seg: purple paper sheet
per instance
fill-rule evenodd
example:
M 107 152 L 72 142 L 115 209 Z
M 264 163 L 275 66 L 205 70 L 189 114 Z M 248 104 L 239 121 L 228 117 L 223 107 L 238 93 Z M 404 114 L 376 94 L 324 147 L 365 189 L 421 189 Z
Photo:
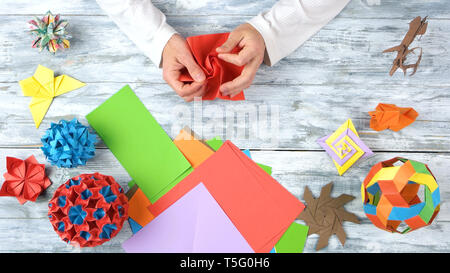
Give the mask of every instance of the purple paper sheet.
M 125 251 L 135 253 L 139 252 L 150 253 L 159 252 L 170 253 L 254 253 L 252 249 L 206 188 L 203 183 L 200 183 L 133 236 L 122 244 Z

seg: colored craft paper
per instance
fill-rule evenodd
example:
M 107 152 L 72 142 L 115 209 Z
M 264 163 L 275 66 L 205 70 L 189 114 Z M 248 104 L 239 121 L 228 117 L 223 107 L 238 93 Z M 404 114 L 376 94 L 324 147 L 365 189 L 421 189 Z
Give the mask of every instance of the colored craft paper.
M 223 142 L 221 138 L 219 137 L 215 137 L 215 138 L 208 140 L 206 140 L 206 142 L 212 149 L 216 151 L 222 146 Z
M 302 253 L 303 251 L 306 240 L 308 233 L 308 226 L 303 225 L 293 222 L 289 227 L 280 239 L 275 246 L 276 253 Z
M 338 171 L 339 175 L 341 175 L 347 171 L 358 159 L 367 157 L 373 155 L 373 152 L 364 143 L 360 138 L 350 118 L 332 134 L 324 137 L 317 140 L 318 144 L 330 155 Z
M 214 138 L 206 141 L 206 142 L 212 149 L 216 151 L 222 146 L 223 142 L 220 137 L 216 137 Z M 267 173 L 270 175 L 272 174 L 272 167 L 259 163 L 255 163 L 259 166 Z M 249 150 L 244 150 L 243 152 L 250 158 L 252 158 Z
M 150 211 L 155 217 L 160 214 L 202 181 L 224 211 L 255 252 L 269 252 L 294 220 L 304 208 L 303 204 L 298 200 L 236 147 L 230 141 L 226 141 L 219 150 L 205 161 L 188 176 L 157 201 L 148 207 Z
M 252 249 L 233 224 L 202 183 L 200 183 L 184 195 L 146 226 L 125 242 L 122 245 L 126 252 L 134 252 L 193 253 L 226 253 L 235 252 L 244 253 L 253 252 Z
M 135 222 L 141 226 L 144 226 L 154 219 L 154 217 L 146 208 L 151 204 L 147 197 L 145 195 L 139 187 L 136 191 L 130 199 L 129 197 L 129 209 L 128 213 L 129 217 L 133 219 Z
M 306 203 L 306 209 L 299 215 L 298 219 L 304 220 L 309 227 L 308 231 L 308 235 L 315 234 L 319 234 L 319 239 L 316 246 L 316 250 L 320 250 L 328 245 L 329 238 L 335 233 L 343 246 L 345 244 L 347 236 L 343 227 L 343 221 L 349 221 L 357 224 L 361 223 L 356 215 L 345 210 L 344 205 L 353 200 L 356 197 L 346 194 L 342 194 L 336 198 L 331 197 L 331 191 L 333 186 L 332 182 L 322 187 L 320 195 L 318 198 L 314 198 L 310 190 L 306 185 L 304 193 L 304 199 Z
M 197 167 L 213 154 L 214 154 L 214 150 L 207 145 L 200 141 L 198 137 L 187 127 L 185 127 L 180 131 L 179 135 L 175 138 L 173 142 L 186 158 L 194 169 Z
M 242 73 L 243 68 L 219 59 L 216 50 L 219 47 L 227 40 L 229 33 L 221 33 L 217 34 L 212 34 L 188 37 L 186 40 L 197 63 L 203 70 L 206 76 L 207 85 L 205 94 L 202 98 L 202 100 L 213 100 L 217 98 L 228 100 L 244 100 L 245 98 L 244 94 L 242 91 L 232 98 L 229 96 L 223 96 L 219 89 L 221 84 L 231 81 L 238 77 Z M 188 83 L 194 81 L 186 70 L 180 77 L 180 81 L 186 82 Z M 240 50 L 237 46 L 231 53 L 237 54 Z
M 187 127 L 184 127 L 180 132 L 173 142 L 179 149 L 194 168 L 198 167 L 205 160 L 214 153 L 208 145 L 199 140 L 199 137 Z M 139 188 L 134 183 L 134 181 L 130 181 L 128 185 L 131 189 L 126 195 L 130 194 L 129 199 L 129 217 L 132 219 L 142 227 L 148 224 L 154 217 L 148 210 L 147 208 L 151 203 Z M 257 165 L 261 166 L 270 176 L 271 172 L 271 167 L 260 164 Z M 250 152 L 248 151 L 247 155 L 251 158 Z M 220 140 L 221 145 L 224 143 Z
M 130 217 L 129 216 L 128 220 L 132 233 L 135 234 L 140 230 L 142 229 L 142 226 L 140 225 Z
M 435 178 L 426 164 L 404 158 L 397 157 L 386 161 L 380 162 L 373 166 L 361 186 L 362 199 L 364 206 L 364 211 L 373 224 L 379 228 L 391 232 L 401 233 L 403 234 L 431 224 L 438 213 L 440 209 L 440 198 L 439 187 Z M 424 194 L 423 199 L 420 198 L 419 190 L 422 186 Z M 400 167 L 393 164 L 399 161 L 403 163 Z M 407 226 L 400 229 L 402 223 Z
M 370 126 L 373 130 L 377 131 L 381 131 L 386 129 L 390 129 L 394 131 L 398 131 L 409 125 L 415 121 L 418 116 L 418 114 L 413 108 L 409 107 L 405 108 L 399 107 L 393 104 L 389 104 L 379 103 L 375 111 L 368 112 L 371 117 Z
M 86 118 L 131 177 L 152 203 L 157 200 L 192 171 L 190 164 L 178 149 L 128 85 L 127 85 L 86 116 Z
M 51 183 L 45 172 L 45 165 L 38 162 L 33 155 L 24 160 L 12 157 L 6 157 L 6 165 L 7 171 L 4 175 L 5 181 L 0 190 L 0 196 L 15 196 L 22 206 L 26 201 L 30 201 L 34 202 L 43 191 L 51 185 Z
M 41 65 L 39 65 L 32 77 L 19 81 L 24 96 L 29 96 L 33 97 L 29 106 L 36 128 L 38 128 L 49 108 L 52 102 L 54 97 L 58 96 L 63 94 L 85 86 L 85 83 L 79 81 L 66 75 L 62 75 L 55 78 L 53 70 L 52 70 Z
M 397 55 L 393 62 L 393 65 L 389 73 L 391 77 L 395 73 L 398 68 L 402 69 L 405 76 L 407 69 L 413 68 L 413 72 L 409 75 L 411 76 L 415 74 L 419 65 L 421 61 L 422 55 L 422 47 L 417 47 L 410 49 L 408 48 L 413 42 L 418 35 L 424 35 L 426 32 L 428 24 L 427 17 L 422 19 L 419 15 L 409 23 L 409 29 L 405 36 L 400 45 L 384 50 L 383 53 L 392 52 L 397 52 Z M 407 55 L 414 52 L 417 49 L 421 49 L 417 59 L 416 63 L 406 64 Z

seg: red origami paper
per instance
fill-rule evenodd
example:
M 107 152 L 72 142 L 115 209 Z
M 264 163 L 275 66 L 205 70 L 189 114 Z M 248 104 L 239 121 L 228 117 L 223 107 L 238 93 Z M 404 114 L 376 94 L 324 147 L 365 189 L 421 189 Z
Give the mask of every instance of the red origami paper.
M 52 184 L 45 173 L 45 164 L 39 164 L 33 155 L 25 160 L 23 160 L 11 157 L 7 157 L 7 171 L 4 175 L 5 181 L 0 190 L 0 196 L 15 196 L 22 205 L 27 201 L 35 201 L 42 192 Z
M 368 112 L 371 117 L 370 126 L 373 130 L 377 131 L 381 131 L 386 129 L 390 129 L 394 131 L 398 131 L 409 125 L 415 121 L 418 115 L 418 114 L 414 109 L 409 107 L 407 108 L 398 107 L 393 104 L 389 104 L 379 103 L 375 111 Z
M 222 84 L 233 80 L 241 74 L 243 68 L 219 59 L 216 50 L 219 47 L 227 40 L 229 33 L 221 33 L 217 34 L 212 34 L 188 37 L 186 40 L 197 63 L 203 70 L 206 76 L 207 86 L 206 94 L 202 98 L 202 100 L 213 100 L 216 98 L 227 100 L 244 100 L 245 97 L 242 91 L 232 98 L 229 96 L 223 96 L 219 89 Z M 187 70 L 185 70 L 180 77 L 179 80 L 186 83 L 190 83 L 194 81 L 189 74 Z M 235 54 L 239 52 L 241 48 L 237 47 L 230 52 Z
M 234 145 L 230 141 L 226 141 L 218 150 L 200 165 L 189 175 L 153 204 L 148 207 L 151 213 L 156 216 L 162 212 L 200 183 L 203 183 L 208 190 L 230 219 L 255 252 L 269 252 L 296 218 L 303 210 L 305 206 L 301 202 Z

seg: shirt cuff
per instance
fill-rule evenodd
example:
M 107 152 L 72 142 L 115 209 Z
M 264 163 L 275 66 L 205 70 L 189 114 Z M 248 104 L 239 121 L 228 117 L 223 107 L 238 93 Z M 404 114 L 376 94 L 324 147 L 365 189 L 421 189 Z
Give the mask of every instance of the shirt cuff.
M 271 66 L 279 61 L 283 57 L 275 52 L 277 52 L 277 46 L 273 38 L 272 30 L 269 23 L 265 20 L 261 14 L 259 14 L 251 19 L 247 22 L 251 25 L 260 33 L 264 40 L 266 49 L 264 59 L 264 63 L 269 66 Z
M 162 54 L 166 44 L 167 44 L 168 40 L 172 37 L 172 35 L 178 33 L 171 26 L 164 22 L 158 30 L 154 35 L 152 39 L 151 46 L 150 45 L 147 49 L 146 48 L 144 53 L 149 57 L 154 64 L 160 68 L 162 67 Z

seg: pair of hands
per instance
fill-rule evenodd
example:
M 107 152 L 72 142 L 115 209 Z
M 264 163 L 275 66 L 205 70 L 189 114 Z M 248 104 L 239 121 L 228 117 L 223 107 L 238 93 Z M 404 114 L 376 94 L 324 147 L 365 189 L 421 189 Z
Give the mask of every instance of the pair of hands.
M 253 81 L 256 73 L 264 58 L 265 48 L 265 43 L 260 33 L 250 24 L 246 23 L 239 26 L 231 32 L 226 42 L 221 46 L 216 49 L 219 58 L 227 62 L 240 66 L 245 66 L 240 76 L 231 81 L 224 83 L 220 86 L 220 92 L 224 95 L 229 95 L 232 97 L 238 94 L 240 91 L 249 87 Z M 163 70 L 163 78 L 172 88 L 181 97 L 186 101 L 191 101 L 196 97 L 203 96 L 206 90 L 206 77 L 202 69 L 196 62 L 185 39 L 178 34 L 174 34 L 167 43 L 162 54 L 163 60 L 162 64 Z M 194 82 L 190 83 L 184 83 L 178 80 L 183 69 L 187 69 Z M 237 46 L 241 48 L 240 52 L 236 54 L 229 53 Z

